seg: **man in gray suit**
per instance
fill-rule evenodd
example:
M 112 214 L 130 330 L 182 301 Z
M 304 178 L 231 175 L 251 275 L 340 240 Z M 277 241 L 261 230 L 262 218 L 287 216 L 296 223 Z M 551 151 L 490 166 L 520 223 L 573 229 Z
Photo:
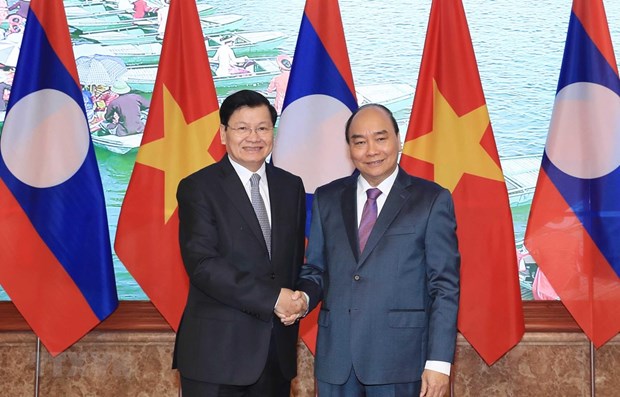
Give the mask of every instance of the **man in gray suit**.
M 315 368 L 320 397 L 343 396 L 444 397 L 448 388 L 451 363 L 454 357 L 459 291 L 459 258 L 453 202 L 450 193 L 435 183 L 411 176 L 396 165 L 400 144 L 398 126 L 390 111 L 381 105 L 371 104 L 362 107 L 349 118 L 345 131 L 351 158 L 359 173 L 332 182 L 317 189 L 314 198 L 306 264 L 302 269 L 297 287 L 308 295 L 310 311 L 321 301 Z

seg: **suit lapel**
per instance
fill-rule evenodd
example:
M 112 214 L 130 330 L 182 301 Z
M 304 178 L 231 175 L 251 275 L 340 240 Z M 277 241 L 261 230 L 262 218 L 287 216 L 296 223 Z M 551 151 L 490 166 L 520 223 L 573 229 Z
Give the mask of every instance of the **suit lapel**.
M 266 163 L 266 172 L 269 191 L 269 196 L 271 215 L 271 246 L 272 244 L 271 250 L 272 260 L 279 251 L 279 248 L 284 238 L 284 244 L 286 244 L 286 236 L 283 236 L 281 232 L 281 222 L 293 221 L 291 220 L 292 215 L 283 212 L 295 207 L 284 203 L 284 195 L 280 189 L 281 181 L 274 169 L 274 166 L 270 163 Z
M 221 167 L 222 185 L 223 189 L 244 220 L 245 220 L 253 234 L 260 240 L 267 251 L 267 249 L 263 235 L 258 220 L 246 191 L 238 175 L 232 166 L 227 156 L 226 156 L 220 161 Z
M 408 175 L 401 169 L 399 169 L 398 175 L 382 209 L 371 232 L 363 252 L 359 255 L 358 266 L 364 262 L 376 246 L 387 230 L 389 226 L 398 214 L 402 207 L 409 197 L 411 193 L 405 189 L 407 185 L 406 180 Z
M 345 181 L 345 187 L 342 193 L 341 206 L 346 233 L 353 253 L 357 261 L 359 258 L 359 248 L 358 235 L 356 195 L 357 193 L 357 173 Z

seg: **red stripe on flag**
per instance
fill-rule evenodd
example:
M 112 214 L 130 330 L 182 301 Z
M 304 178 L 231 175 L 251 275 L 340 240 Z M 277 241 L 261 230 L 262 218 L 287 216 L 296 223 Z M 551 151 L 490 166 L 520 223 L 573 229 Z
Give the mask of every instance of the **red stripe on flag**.
M 178 239 L 178 217 L 176 211 L 167 223 L 163 223 L 164 203 L 164 172 L 160 170 L 136 163 L 132 174 L 132 194 L 126 195 L 117 228 L 117 238 L 115 242 L 115 249 L 119 257 L 150 299 L 175 331 L 179 325 L 189 288 L 189 280 L 182 261 Z
M 471 175 L 464 175 L 453 194 L 457 224 L 457 232 L 462 264 L 460 274 L 461 298 L 460 296 L 458 327 L 461 332 L 485 360 L 493 362 L 505 352 L 511 349 L 521 337 L 524 331 L 523 319 L 520 305 L 515 304 L 515 297 L 520 297 L 519 281 L 516 266 L 516 250 L 513 245 L 507 246 L 506 241 L 513 241 L 514 237 L 512 228 L 505 227 L 505 223 L 497 221 L 503 219 L 506 223 L 512 218 L 508 204 L 508 196 L 504 183 Z M 508 264 L 513 265 L 514 272 L 505 271 Z
M 180 179 L 220 159 L 226 149 L 220 142 L 218 104 L 196 5 L 194 1 L 172 1 L 147 123 L 132 175 L 122 207 L 115 240 L 115 249 L 120 259 L 142 288 L 155 306 L 174 330 L 178 328 L 188 294 L 189 280 L 181 257 L 178 239 L 178 223 L 176 191 Z
M 547 278 L 553 281 L 553 286 L 563 303 L 595 345 L 599 347 L 615 335 L 620 327 L 620 319 L 617 303 L 620 299 L 619 279 L 575 214 L 543 169 L 541 169 L 527 227 L 525 241 L 526 246 Z
M 354 88 L 353 78 L 350 66 L 344 33 L 342 26 L 341 15 L 337 0 L 332 0 L 323 2 L 313 1 L 306 1 L 305 14 L 315 30 L 327 52 L 335 64 L 341 76 L 342 76 L 354 97 L 356 97 L 356 92 Z
M 38 1 L 30 3 L 30 8 L 36 16 L 46 33 L 47 38 L 50 44 L 62 63 L 73 78 L 79 87 L 80 84 L 72 46 L 66 44 L 71 43 L 65 11 L 61 1 L 57 3 L 54 1 Z
M 315 309 L 311 311 L 308 315 L 301 320 L 300 324 L 300 328 L 299 335 L 311 353 L 315 356 L 316 348 L 316 343 L 318 332 L 318 317 L 320 312 L 321 304 L 320 302 Z
M 435 181 L 452 190 L 457 220 L 457 230 L 461 260 L 461 293 L 458 324 L 460 330 L 489 366 L 520 341 L 524 331 L 524 323 L 521 303 L 513 228 L 506 187 L 504 182 L 483 92 L 474 51 L 463 6 L 461 1 L 433 0 L 413 107 L 400 164 L 405 170 L 415 175 Z M 449 125 L 448 120 L 458 120 L 458 126 Z M 448 156 L 452 161 L 444 161 Z
M 4 183 L 0 179 L 0 218 L 4 224 L 0 231 L 0 281 L 18 309 L 52 355 L 55 356 L 70 346 L 100 322 L 93 312 L 74 282 L 39 236 L 19 204 Z
M 579 20 L 595 45 L 605 58 L 617 75 L 618 71 L 607 21 L 605 10 L 601 0 L 574 0 L 572 10 L 574 14 Z

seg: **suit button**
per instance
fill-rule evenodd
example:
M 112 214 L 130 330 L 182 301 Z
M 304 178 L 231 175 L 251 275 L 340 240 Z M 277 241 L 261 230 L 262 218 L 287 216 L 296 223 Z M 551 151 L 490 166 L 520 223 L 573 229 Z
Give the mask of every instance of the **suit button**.
M 358 275 L 356 275 L 353 277 L 355 281 L 359 281 L 361 277 Z
M 271 273 L 270 277 L 273 281 L 276 277 L 276 274 L 275 273 Z

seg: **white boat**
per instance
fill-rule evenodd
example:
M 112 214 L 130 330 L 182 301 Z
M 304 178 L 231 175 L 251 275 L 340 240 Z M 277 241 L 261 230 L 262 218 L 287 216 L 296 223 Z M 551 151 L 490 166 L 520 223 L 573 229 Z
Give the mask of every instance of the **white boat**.
M 107 19 L 87 18 L 83 18 L 75 21 L 83 21 L 83 26 L 77 23 L 69 25 L 82 32 L 79 36 L 81 39 L 85 39 L 91 42 L 97 42 L 102 45 L 143 44 L 161 41 L 156 30 L 157 25 L 147 20 L 139 21 L 141 20 L 119 20 L 118 17 L 112 16 Z M 242 16 L 229 14 L 231 15 L 217 15 L 204 17 L 200 18 L 204 37 L 219 34 L 225 32 L 238 30 L 243 24 L 244 20 Z
M 114 0 L 114 4 L 110 4 L 110 0 L 88 0 L 88 4 L 91 5 L 99 5 L 103 6 L 116 8 L 115 6 L 117 0 Z M 63 3 L 65 7 L 81 6 L 84 5 L 85 0 L 63 0 Z
M 252 71 L 248 73 L 241 73 L 224 76 L 216 76 L 212 69 L 213 79 L 216 89 L 225 89 L 242 86 L 257 89 L 262 89 L 266 88 L 272 78 L 279 74 L 280 72 L 275 56 L 265 58 L 249 58 L 253 63 L 251 67 Z M 157 66 L 151 66 L 149 67 L 138 67 L 128 68 L 128 70 L 124 75 L 127 83 L 134 90 L 145 92 L 152 92 L 157 74 Z M 214 64 L 211 68 L 214 69 Z
M 405 83 L 388 83 L 384 84 L 378 84 L 360 85 L 356 87 L 356 94 L 359 106 L 370 103 L 378 103 L 387 107 L 394 114 L 401 111 L 410 111 L 412 107 L 414 92 L 414 87 Z
M 65 1 L 65 13 L 68 20 L 85 17 L 92 17 L 125 14 L 128 12 L 124 10 L 111 10 L 106 7 L 103 3 L 93 4 L 85 4 L 67 5 Z
M 69 26 L 77 30 L 83 38 L 87 34 L 103 32 L 113 32 L 138 27 L 145 30 L 156 32 L 158 25 L 157 17 L 147 17 L 138 19 L 134 19 L 130 14 L 124 13 L 111 13 L 77 16 L 68 19 Z M 231 31 L 238 30 L 245 22 L 242 16 L 233 14 L 227 15 L 217 15 L 209 16 L 212 7 L 204 5 L 211 8 L 204 9 L 200 19 L 204 35 L 220 33 L 226 31 Z
M 161 42 L 154 41 L 137 44 L 132 43 L 118 44 L 104 46 L 101 44 L 80 44 L 75 46 L 75 51 L 79 52 L 81 47 L 88 47 L 90 51 L 100 51 L 99 54 L 113 55 L 122 59 L 127 66 L 136 66 L 157 65 L 159 61 L 162 46 Z M 236 56 L 250 56 L 258 54 L 265 54 L 277 52 L 276 47 L 283 42 L 286 37 L 283 33 L 275 31 L 270 32 L 251 32 L 235 33 L 235 42 L 232 47 L 235 52 Z M 210 36 L 205 41 L 209 56 L 213 56 L 216 50 L 219 48 L 222 35 Z M 95 46 L 99 46 L 99 50 L 95 50 Z
M 257 54 L 265 53 L 274 51 L 283 43 L 287 36 L 281 32 L 277 31 L 263 31 L 259 32 L 234 32 L 234 42 L 231 46 L 236 56 L 251 56 Z M 209 56 L 213 56 L 219 47 L 225 34 L 219 35 L 210 35 L 205 42 Z
M 149 28 L 157 29 L 158 25 L 158 21 L 157 16 L 151 16 L 138 19 L 134 19 L 134 23 L 139 26 L 145 28 Z M 215 11 L 215 7 L 211 5 L 203 3 L 196 4 L 199 17 L 210 20 L 214 17 L 209 16 Z M 221 18 L 222 22 L 230 19 L 236 22 L 238 18 Z M 131 12 L 125 14 L 125 17 L 133 19 Z M 216 22 L 220 20 L 219 18 L 216 18 Z M 229 17 L 224 15 L 223 17 Z
M 141 28 L 132 28 L 130 29 L 115 31 L 105 31 L 81 34 L 79 38 L 86 39 L 91 42 L 97 42 L 104 46 L 134 44 L 140 45 L 150 43 L 154 43 L 158 41 L 158 32 L 145 33 Z
M 126 10 L 122 9 L 111 9 L 103 4 L 99 3 L 91 4 L 89 3 L 70 6 L 65 6 L 65 11 L 69 24 L 73 20 L 83 18 L 101 18 L 115 15 L 125 19 L 133 19 L 133 10 L 131 9 Z M 210 15 L 215 11 L 215 7 L 209 4 L 203 3 L 196 3 L 197 10 L 200 17 L 205 17 Z M 157 16 L 148 16 L 139 19 L 136 21 L 149 21 L 153 23 L 157 23 Z
M 378 103 L 384 105 L 394 114 L 398 112 L 411 110 L 413 97 L 414 93 L 414 89 L 411 85 L 403 83 L 395 83 L 393 84 L 387 83 L 385 84 L 380 84 L 360 85 L 356 86 L 356 94 L 359 106 L 370 103 Z M 406 133 L 406 126 L 409 120 L 398 116 L 397 121 L 403 134 Z M 273 103 L 275 99 L 275 92 L 261 92 Z
M 241 28 L 245 21 L 243 16 L 232 14 L 225 14 L 223 15 L 217 15 L 201 17 L 200 19 L 204 35 L 210 35 L 225 32 L 239 30 L 237 29 Z
M 501 162 L 510 202 L 510 207 L 517 207 L 529 205 L 531 204 L 535 189 L 541 164 L 541 155 L 521 155 L 517 156 L 499 157 Z
M 90 135 L 94 145 L 118 154 L 126 154 L 133 150 L 137 150 L 140 146 L 143 135 L 143 133 L 123 136 L 119 136 L 112 134 L 98 135 L 96 132 Z
M 125 30 L 137 26 L 136 22 L 130 18 L 122 18 L 118 15 L 106 15 L 97 17 L 85 16 L 68 20 L 68 24 L 83 34 L 101 32 Z
M 157 42 L 152 43 L 134 44 L 120 44 L 101 47 L 107 54 L 110 54 L 119 58 L 128 66 L 149 65 L 157 65 L 159 61 L 162 47 L 162 43 Z

